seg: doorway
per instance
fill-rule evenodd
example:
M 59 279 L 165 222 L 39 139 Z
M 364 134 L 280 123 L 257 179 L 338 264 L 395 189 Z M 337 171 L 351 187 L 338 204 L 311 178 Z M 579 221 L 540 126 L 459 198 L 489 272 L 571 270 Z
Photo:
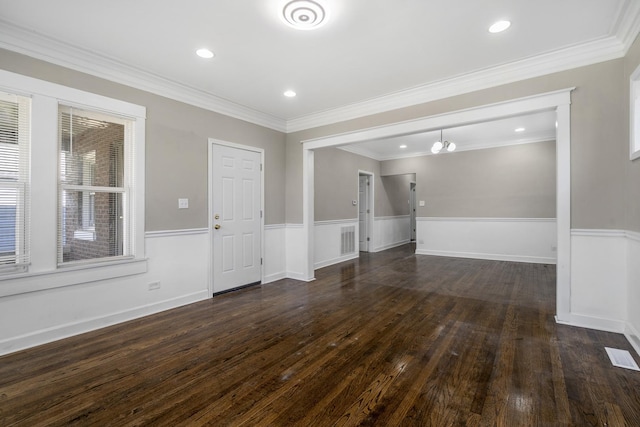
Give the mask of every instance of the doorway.
M 263 150 L 220 141 L 209 140 L 209 225 L 211 245 L 210 267 L 211 272 L 211 295 L 262 282 L 263 179 L 262 172 Z
M 561 323 L 571 323 L 571 239 L 570 210 L 571 193 L 570 164 L 571 118 L 570 114 L 571 94 L 574 87 L 555 91 L 436 115 L 364 129 L 348 133 L 337 134 L 303 141 L 303 227 L 306 240 L 305 275 L 306 280 L 314 280 L 313 257 L 313 237 L 311 232 L 313 221 L 313 180 L 311 174 L 313 170 L 313 153 L 315 149 L 326 147 L 343 145 L 413 133 L 457 126 L 547 110 L 554 110 L 557 114 L 556 137 L 556 204 L 557 216 L 556 320 Z
M 411 181 L 409 192 L 409 202 L 410 224 L 410 241 L 415 243 L 416 239 L 416 183 Z
M 372 205 L 373 195 L 372 191 L 373 187 L 372 183 L 374 175 L 366 172 L 359 172 L 359 189 L 358 210 L 359 232 L 359 252 L 371 252 L 372 228 Z

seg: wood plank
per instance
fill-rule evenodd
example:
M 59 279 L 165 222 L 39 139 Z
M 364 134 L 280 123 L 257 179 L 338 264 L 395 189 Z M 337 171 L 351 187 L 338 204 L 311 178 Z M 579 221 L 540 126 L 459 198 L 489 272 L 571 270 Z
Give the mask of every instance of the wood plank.
M 303 283 L 288 279 L 215 297 L 205 301 L 31 349 L 0 357 L 0 426 L 112 425 L 315 426 L 352 425 L 408 426 L 437 425 L 495 426 L 534 425 L 640 425 L 640 373 L 612 367 L 604 351 L 604 345 L 633 351 L 622 335 L 555 325 L 555 266 L 414 255 L 412 244 L 380 253 L 362 254 L 359 259 L 318 270 L 315 282 Z

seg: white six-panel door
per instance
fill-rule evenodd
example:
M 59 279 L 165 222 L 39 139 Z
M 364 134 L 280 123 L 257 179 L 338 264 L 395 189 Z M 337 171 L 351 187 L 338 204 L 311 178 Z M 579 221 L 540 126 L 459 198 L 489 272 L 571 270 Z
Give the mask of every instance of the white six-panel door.
M 218 293 L 246 285 L 260 282 L 262 273 L 261 254 L 261 153 L 218 144 L 212 144 L 212 175 L 213 255 L 213 292 Z

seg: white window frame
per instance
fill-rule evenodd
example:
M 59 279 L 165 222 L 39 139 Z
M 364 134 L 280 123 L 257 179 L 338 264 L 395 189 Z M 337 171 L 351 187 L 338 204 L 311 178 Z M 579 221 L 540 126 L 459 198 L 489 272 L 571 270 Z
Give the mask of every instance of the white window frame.
M 26 176 L 26 182 L 25 177 L 20 170 L 16 170 L 16 180 L 7 180 L 0 178 L 0 189 L 12 189 L 16 192 L 17 196 L 15 219 L 15 259 L 13 264 L 5 264 L 0 266 L 0 275 L 27 271 L 28 265 L 28 259 L 30 250 L 29 225 L 29 204 L 28 195 L 29 193 L 28 170 Z M 30 156 L 31 144 L 31 139 L 30 135 L 19 135 L 20 144 L 16 147 L 19 169 L 23 162 L 20 158 L 23 156 Z M 28 114 L 30 124 L 31 106 L 31 102 L 29 102 L 28 111 L 19 110 L 19 115 Z M 26 142 L 22 139 L 27 138 L 26 145 L 26 149 L 20 145 Z M 8 91 L 2 91 L 11 95 L 19 95 Z M 4 95 L 0 95 L 4 100 Z M 27 259 L 23 258 L 26 254 Z
M 85 209 L 89 204 L 89 198 L 97 192 L 120 194 L 122 198 L 124 216 L 122 229 L 124 254 L 118 256 L 72 261 L 63 261 L 63 249 L 65 241 L 64 235 L 59 237 L 58 246 L 58 266 L 64 266 L 86 264 L 116 260 L 120 258 L 132 258 L 131 249 L 129 244 L 132 228 L 128 213 L 129 206 L 128 202 L 131 196 L 132 182 L 132 168 L 130 160 L 134 154 L 133 140 L 135 135 L 131 128 L 134 122 L 132 118 L 112 115 L 107 115 L 102 112 L 98 113 L 92 110 L 82 109 L 83 116 L 97 120 L 120 124 L 124 127 L 124 147 L 123 158 L 124 162 L 123 169 L 124 173 L 123 181 L 119 187 L 108 187 L 92 186 L 92 180 L 78 184 L 67 184 L 60 182 L 60 190 L 59 197 L 61 198 L 64 190 L 82 192 L 82 214 L 81 219 L 82 227 L 74 232 L 74 240 L 96 241 L 95 224 L 89 224 Z M 62 227 L 62 207 L 59 201 L 58 205 L 59 215 L 59 228 Z M 62 108 L 69 108 L 70 106 L 60 103 Z M 58 157 L 62 163 L 62 152 L 60 152 Z M 93 153 L 95 163 L 95 150 L 85 155 Z M 86 176 L 83 172 L 83 181 Z M 83 163 L 83 169 L 87 166 Z
M 0 91 L 31 97 L 31 195 L 31 224 L 30 233 L 33 243 L 31 247 L 31 262 L 26 273 L 0 274 L 0 297 L 143 273 L 147 270 L 144 243 L 145 163 L 145 139 L 146 107 L 6 71 L 0 69 Z M 125 118 L 133 122 L 133 145 L 130 158 L 132 172 L 127 220 L 130 224 L 131 256 L 125 259 L 86 263 L 78 265 L 58 265 L 58 166 L 58 112 L 60 104 Z
M 640 158 L 640 67 L 639 65 L 631 75 L 630 80 L 630 115 L 629 119 L 630 129 L 630 160 L 634 160 Z

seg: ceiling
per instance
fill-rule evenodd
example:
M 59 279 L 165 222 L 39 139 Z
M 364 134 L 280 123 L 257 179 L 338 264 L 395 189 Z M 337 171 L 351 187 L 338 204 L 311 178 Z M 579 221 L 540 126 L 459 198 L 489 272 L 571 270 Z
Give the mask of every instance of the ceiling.
M 442 130 L 442 139 L 456 143 L 456 152 L 547 141 L 556 139 L 556 111 L 546 111 L 532 114 L 473 124 Z M 434 142 L 441 140 L 440 130 L 369 141 L 341 147 L 341 149 L 381 161 L 386 160 L 432 154 L 430 150 Z M 447 155 L 444 149 L 439 155 Z
M 640 3 L 636 0 L 547 0 L 525 1 L 501 0 L 323 0 L 330 14 L 327 24 L 313 31 L 300 31 L 286 26 L 280 18 L 283 0 L 249 0 L 233 1 L 191 0 L 184 2 L 165 0 L 113 0 L 97 2 L 82 0 L 0 0 L 0 47 L 136 87 L 282 131 L 293 131 L 375 113 L 587 64 L 623 56 L 640 29 Z M 500 19 L 509 19 L 513 26 L 498 35 L 487 32 L 490 25 Z M 196 48 L 209 47 L 216 57 L 206 60 L 195 55 Z M 285 98 L 282 93 L 290 88 L 298 93 L 294 98 Z

